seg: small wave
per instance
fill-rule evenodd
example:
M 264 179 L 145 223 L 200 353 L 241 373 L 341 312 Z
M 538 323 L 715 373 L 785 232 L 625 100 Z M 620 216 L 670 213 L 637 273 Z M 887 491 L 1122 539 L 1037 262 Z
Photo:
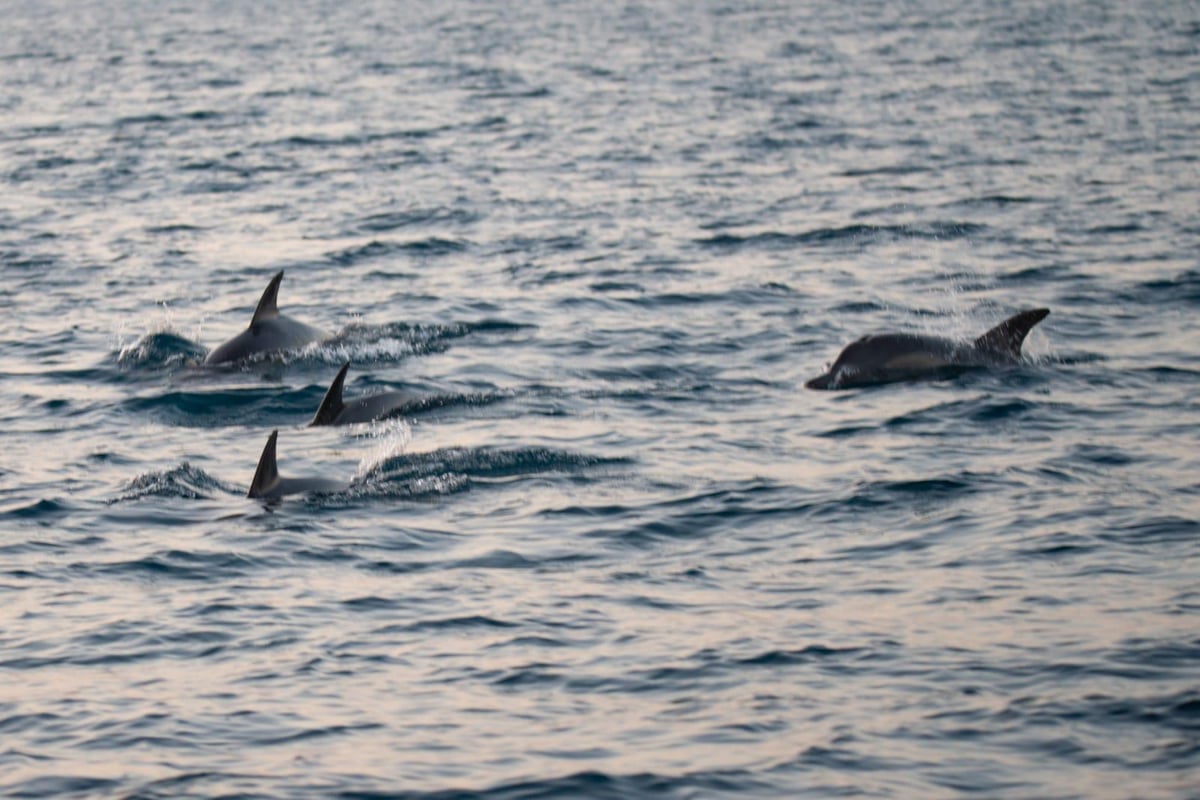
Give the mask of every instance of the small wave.
M 119 794 L 119 789 L 122 785 L 122 781 L 114 779 L 82 777 L 78 776 L 40 776 L 4 786 L 6 793 L 13 797 L 48 797 L 101 796 Z
M 466 225 L 478 221 L 479 214 L 460 209 L 439 206 L 430 208 L 418 208 L 401 211 L 386 212 L 369 215 L 357 223 L 360 231 L 370 233 L 386 232 L 402 228 L 440 224 Z
M 231 552 L 196 552 L 180 550 L 169 550 L 134 559 L 90 565 L 88 569 L 99 573 L 117 575 L 144 575 L 182 580 L 219 582 L 245 574 L 259 562 L 240 554 Z M 135 655 L 122 653 L 113 658 L 139 658 Z
M 496 248 L 496 253 L 500 255 L 511 254 L 522 254 L 524 259 L 528 259 L 538 255 L 553 254 L 559 254 L 579 250 L 585 245 L 586 241 L 582 234 L 557 233 L 544 236 L 517 235 L 498 242 Z
M 666 540 L 698 540 L 726 535 L 741 535 L 753 525 L 783 518 L 794 519 L 808 515 L 813 505 L 806 493 L 796 494 L 771 481 L 758 479 L 710 488 L 669 502 L 643 507 L 619 505 L 587 506 L 571 506 L 543 511 L 549 515 L 583 516 L 595 519 L 596 525 L 585 536 L 610 540 L 620 546 L 638 549 L 657 548 Z
M 358 494 L 412 497 L 424 497 L 454 494 L 477 485 L 500 484 L 535 475 L 577 475 L 591 468 L 625 462 L 616 460 L 545 448 L 523 448 L 504 450 L 484 448 L 453 448 L 423 453 L 390 455 L 361 466 L 354 482 Z
M 373 240 L 363 245 L 357 245 L 325 254 L 326 259 L 338 265 L 345 266 L 369 260 L 400 255 L 431 256 L 439 256 L 462 252 L 468 248 L 469 243 L 463 240 L 430 237 L 428 238 L 402 242 Z
M 158 369 L 182 366 L 199 362 L 207 353 L 207 349 L 196 343 L 172 331 L 164 330 L 143 335 L 134 342 L 121 346 L 115 359 L 120 366 L 128 368 Z
M 436 619 L 424 620 L 401 626 L 389 626 L 389 632 L 395 632 L 416 633 L 430 631 L 444 631 L 463 632 L 478 628 L 485 629 L 505 629 L 519 627 L 516 623 L 481 615 L 470 615 Z
M 115 503 L 141 499 L 147 497 L 175 497 L 187 499 L 207 499 L 217 492 L 226 492 L 233 491 L 223 483 L 187 462 L 184 462 L 177 467 L 164 471 L 153 471 L 139 476 L 130 481 L 122 494 L 108 502 Z
M 1196 519 L 1172 515 L 1165 516 L 1152 517 L 1116 528 L 1100 536 L 1108 540 L 1139 547 L 1162 546 L 1195 542 L 1200 531 L 1200 523 Z
M 349 359 L 357 364 L 393 360 L 445 351 L 447 341 L 465 336 L 472 329 L 464 324 L 432 325 L 397 323 L 378 325 L 355 323 L 347 326 L 331 340 L 304 348 L 301 354 L 313 354 L 325 362 L 340 365 Z
M 798 233 L 771 231 L 743 235 L 723 233 L 695 241 L 699 245 L 708 248 L 731 249 L 746 247 L 787 248 L 798 246 L 853 243 L 858 244 L 880 241 L 914 239 L 945 240 L 964 238 L 976 235 L 986 230 L 986 226 L 974 223 L 954 222 L 935 222 L 922 225 L 875 225 L 855 224 L 839 227 L 819 228 Z
M 1177 304 L 1182 303 L 1191 305 L 1200 304 L 1200 270 L 1186 270 L 1169 279 L 1157 279 L 1139 283 L 1133 291 L 1127 293 L 1127 297 L 1134 302 L 1138 302 L 1157 307 L 1167 304 Z
M 849 169 L 840 173 L 844 177 L 865 177 L 885 175 L 890 176 L 899 176 L 925 173 L 933 171 L 933 167 L 921 165 L 907 164 L 897 164 L 873 167 Z
M 776 795 L 771 784 L 747 771 L 739 769 L 721 770 L 714 769 L 678 775 L 643 773 L 624 775 L 593 771 L 586 771 L 562 777 L 506 784 L 476 792 L 454 793 L 461 800 L 514 800 L 518 798 L 593 798 L 602 799 L 664 797 L 744 797 Z M 430 800 L 443 794 L 439 793 L 429 795 Z
M 325 148 L 358 147 L 366 144 L 390 141 L 402 141 L 428 138 L 445 129 L 441 127 L 425 128 L 418 128 L 351 134 L 343 136 L 295 135 L 279 140 L 259 142 L 258 146 L 274 150 L 277 146 L 301 148 Z M 295 92 L 270 91 L 262 95 L 266 97 L 284 96 Z M 323 92 L 307 92 L 310 97 L 323 97 L 327 95 Z
M 1114 726 L 1150 726 L 1175 730 L 1186 735 L 1200 731 L 1200 694 L 1193 689 L 1171 694 L 1144 696 L 1134 698 L 1095 694 L 1073 701 L 1055 700 L 1039 704 L 1030 711 L 1032 715 L 1049 721 L 1068 719 L 1078 722 L 1091 722 L 1110 730 Z M 1136 660 L 1128 660 L 1133 664 L 1156 663 L 1139 652 Z M 1196 649 L 1184 647 L 1178 655 L 1194 659 Z M 1187 661 L 1181 663 L 1186 667 Z
M 271 356 L 286 363 L 297 361 L 315 361 L 339 366 L 348 360 L 357 365 L 381 362 L 391 362 L 445 351 L 451 341 L 476 333 L 508 332 L 525 329 L 530 326 L 495 319 L 486 319 L 475 322 L 440 324 L 419 324 L 401 323 L 375 324 L 353 323 L 345 327 L 330 340 L 309 345 L 299 350 Z
M 193 225 L 184 223 L 171 224 L 148 226 L 144 228 L 145 232 L 149 234 L 166 235 L 181 233 L 198 233 L 206 231 L 207 227 Z
M 318 406 L 324 391 L 323 387 L 314 386 L 290 392 L 268 387 L 207 391 L 173 390 L 146 396 L 132 397 L 122 402 L 122 408 L 131 415 L 139 417 L 150 417 L 171 425 L 206 428 L 229 424 L 244 424 L 247 419 L 254 419 L 266 424 L 283 425 L 308 421 Z
M 415 398 L 402 409 L 404 414 L 412 416 L 431 414 L 441 411 L 463 408 L 468 409 L 481 408 L 508 400 L 512 397 L 512 393 L 502 392 L 475 392 L 471 393 L 448 393 L 428 395 Z
M 817 643 L 790 650 L 776 649 L 742 657 L 729 656 L 709 650 L 698 651 L 681 664 L 635 670 L 621 677 L 581 678 L 525 668 L 502 673 L 496 682 L 509 683 L 535 680 L 563 682 L 570 688 L 604 692 L 638 693 L 658 691 L 664 685 L 697 687 L 731 673 L 744 673 L 746 669 L 763 668 L 775 670 L 784 668 L 814 666 L 826 672 L 846 673 L 854 669 L 857 662 L 868 661 L 877 662 L 891 657 L 890 651 L 896 644 L 890 640 L 883 640 L 874 647 L 833 647 Z
M 967 197 L 947 203 L 944 207 L 1005 207 L 1015 205 L 1023 205 L 1041 201 L 1041 199 L 1033 196 L 997 194 L 990 194 L 973 197 Z
M 1009 420 L 1018 421 L 1035 416 L 1044 404 L 1019 398 L 994 398 L 986 395 L 978 398 L 937 403 L 928 407 L 905 412 L 887 420 L 883 425 L 890 428 L 922 426 L 934 431 L 952 422 L 963 421 L 984 425 L 991 425 Z
M 44 523 L 52 519 L 64 516 L 72 510 L 72 506 L 63 500 L 43 498 L 32 502 L 19 503 L 4 509 L 0 509 L 0 518 L 7 518 L 36 521 Z

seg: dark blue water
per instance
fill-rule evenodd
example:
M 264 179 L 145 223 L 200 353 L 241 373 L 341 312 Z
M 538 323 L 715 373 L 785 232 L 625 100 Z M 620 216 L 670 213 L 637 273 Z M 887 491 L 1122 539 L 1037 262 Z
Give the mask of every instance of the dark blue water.
M 331 2 L 179 4 L 89 1 L 0 4 L 0 793 L 16 797 L 543 798 L 878 797 L 1197 798 L 1200 773 L 1200 8 L 1194 3 L 655 3 L 643 5 Z M 889 329 L 971 339 L 1019 309 L 1049 306 L 1018 367 L 828 394 L 802 388 L 855 337 Z M 283 311 L 335 333 L 333 341 L 229 370 L 197 370 L 192 364 L 245 326 L 269 278 L 283 268 Z M 348 396 L 403 390 L 415 399 L 398 420 L 346 428 L 304 428 L 345 359 Z M 244 498 L 267 435 L 278 428 L 281 471 L 345 480 L 347 490 L 265 504 Z

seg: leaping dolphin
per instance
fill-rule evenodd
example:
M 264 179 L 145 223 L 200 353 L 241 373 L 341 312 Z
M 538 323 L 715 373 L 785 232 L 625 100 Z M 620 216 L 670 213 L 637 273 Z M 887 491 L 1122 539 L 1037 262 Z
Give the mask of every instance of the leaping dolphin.
M 281 270 L 274 276 L 261 297 L 248 328 L 210 352 L 204 361 L 207 366 L 240 361 L 255 355 L 296 349 L 313 342 L 330 338 L 330 333 L 281 314 L 277 307 L 277 295 L 284 272 Z
M 270 434 L 261 456 L 247 496 L 251 498 L 262 498 L 268 500 L 276 500 L 286 495 L 314 492 L 337 492 L 346 488 L 346 483 L 320 477 L 286 478 L 279 475 L 276 459 L 276 445 L 278 430 Z
M 350 363 L 346 362 L 341 368 L 327 391 L 316 413 L 309 426 L 343 425 L 369 422 L 400 414 L 414 402 L 412 396 L 402 392 L 386 392 L 352 400 L 348 402 L 343 401 L 343 385 Z
M 981 367 L 1010 366 L 1018 363 L 1022 344 L 1030 330 L 1050 313 L 1048 309 L 1040 308 L 1021 312 L 999 324 L 972 342 L 915 334 L 878 334 L 865 336 L 847 346 L 826 373 L 805 382 L 808 389 L 840 389 L 909 380 L 951 377 L 967 369 Z

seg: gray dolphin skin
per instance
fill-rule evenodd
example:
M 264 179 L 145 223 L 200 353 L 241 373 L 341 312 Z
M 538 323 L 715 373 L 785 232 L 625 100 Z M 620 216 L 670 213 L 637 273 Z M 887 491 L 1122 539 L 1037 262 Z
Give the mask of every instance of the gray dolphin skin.
M 350 363 L 346 362 L 341 368 L 327 391 L 309 427 L 365 423 L 398 415 L 413 403 L 413 396 L 401 392 L 386 392 L 348 401 L 343 401 L 343 385 Z
M 281 314 L 277 307 L 277 295 L 284 273 L 282 269 L 275 275 L 262 295 L 248 328 L 232 339 L 215 348 L 205 359 L 205 365 L 226 364 L 243 360 L 255 355 L 293 350 L 313 342 L 330 338 L 330 333 Z
M 324 493 L 341 491 L 347 487 L 347 483 L 318 477 L 296 478 L 287 478 L 280 476 L 277 466 L 276 455 L 276 446 L 278 430 L 270 434 L 259 461 L 255 474 L 246 497 L 270 500 L 277 500 L 287 495 L 310 493 Z
M 1040 308 L 1023 311 L 1004 321 L 972 342 L 915 334 L 879 334 L 865 336 L 847 346 L 827 372 L 806 382 L 805 388 L 823 390 L 846 389 L 902 381 L 953 377 L 970 368 L 1012 366 L 1019 362 L 1022 344 L 1030 330 L 1050 313 L 1048 309 Z

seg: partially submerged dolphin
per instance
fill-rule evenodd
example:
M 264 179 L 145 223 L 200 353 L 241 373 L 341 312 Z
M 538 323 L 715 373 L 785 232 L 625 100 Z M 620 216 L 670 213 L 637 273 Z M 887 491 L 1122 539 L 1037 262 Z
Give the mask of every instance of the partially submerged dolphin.
M 319 477 L 295 478 L 286 478 L 279 475 L 276 459 L 276 445 L 278 430 L 271 432 L 261 456 L 254 477 L 246 497 L 275 500 L 289 494 L 336 492 L 346 488 L 346 483 Z
M 240 361 L 255 355 L 293 350 L 313 342 L 330 338 L 330 333 L 281 314 L 277 307 L 277 295 L 284 272 L 280 270 L 272 279 L 262 296 L 247 329 L 210 352 L 204 361 L 207 366 Z
M 343 385 L 350 363 L 346 362 L 341 368 L 327 391 L 309 427 L 316 426 L 339 425 L 369 422 L 400 414 L 413 402 L 413 397 L 402 392 L 385 392 L 345 402 L 343 398 Z
M 1048 309 L 1040 308 L 1021 312 L 999 324 L 972 342 L 915 334 L 878 334 L 865 336 L 847 346 L 827 372 L 806 382 L 805 387 L 811 389 L 841 389 L 908 380 L 951 377 L 969 368 L 1016 365 L 1019 361 L 1022 343 L 1031 329 L 1050 313 Z

